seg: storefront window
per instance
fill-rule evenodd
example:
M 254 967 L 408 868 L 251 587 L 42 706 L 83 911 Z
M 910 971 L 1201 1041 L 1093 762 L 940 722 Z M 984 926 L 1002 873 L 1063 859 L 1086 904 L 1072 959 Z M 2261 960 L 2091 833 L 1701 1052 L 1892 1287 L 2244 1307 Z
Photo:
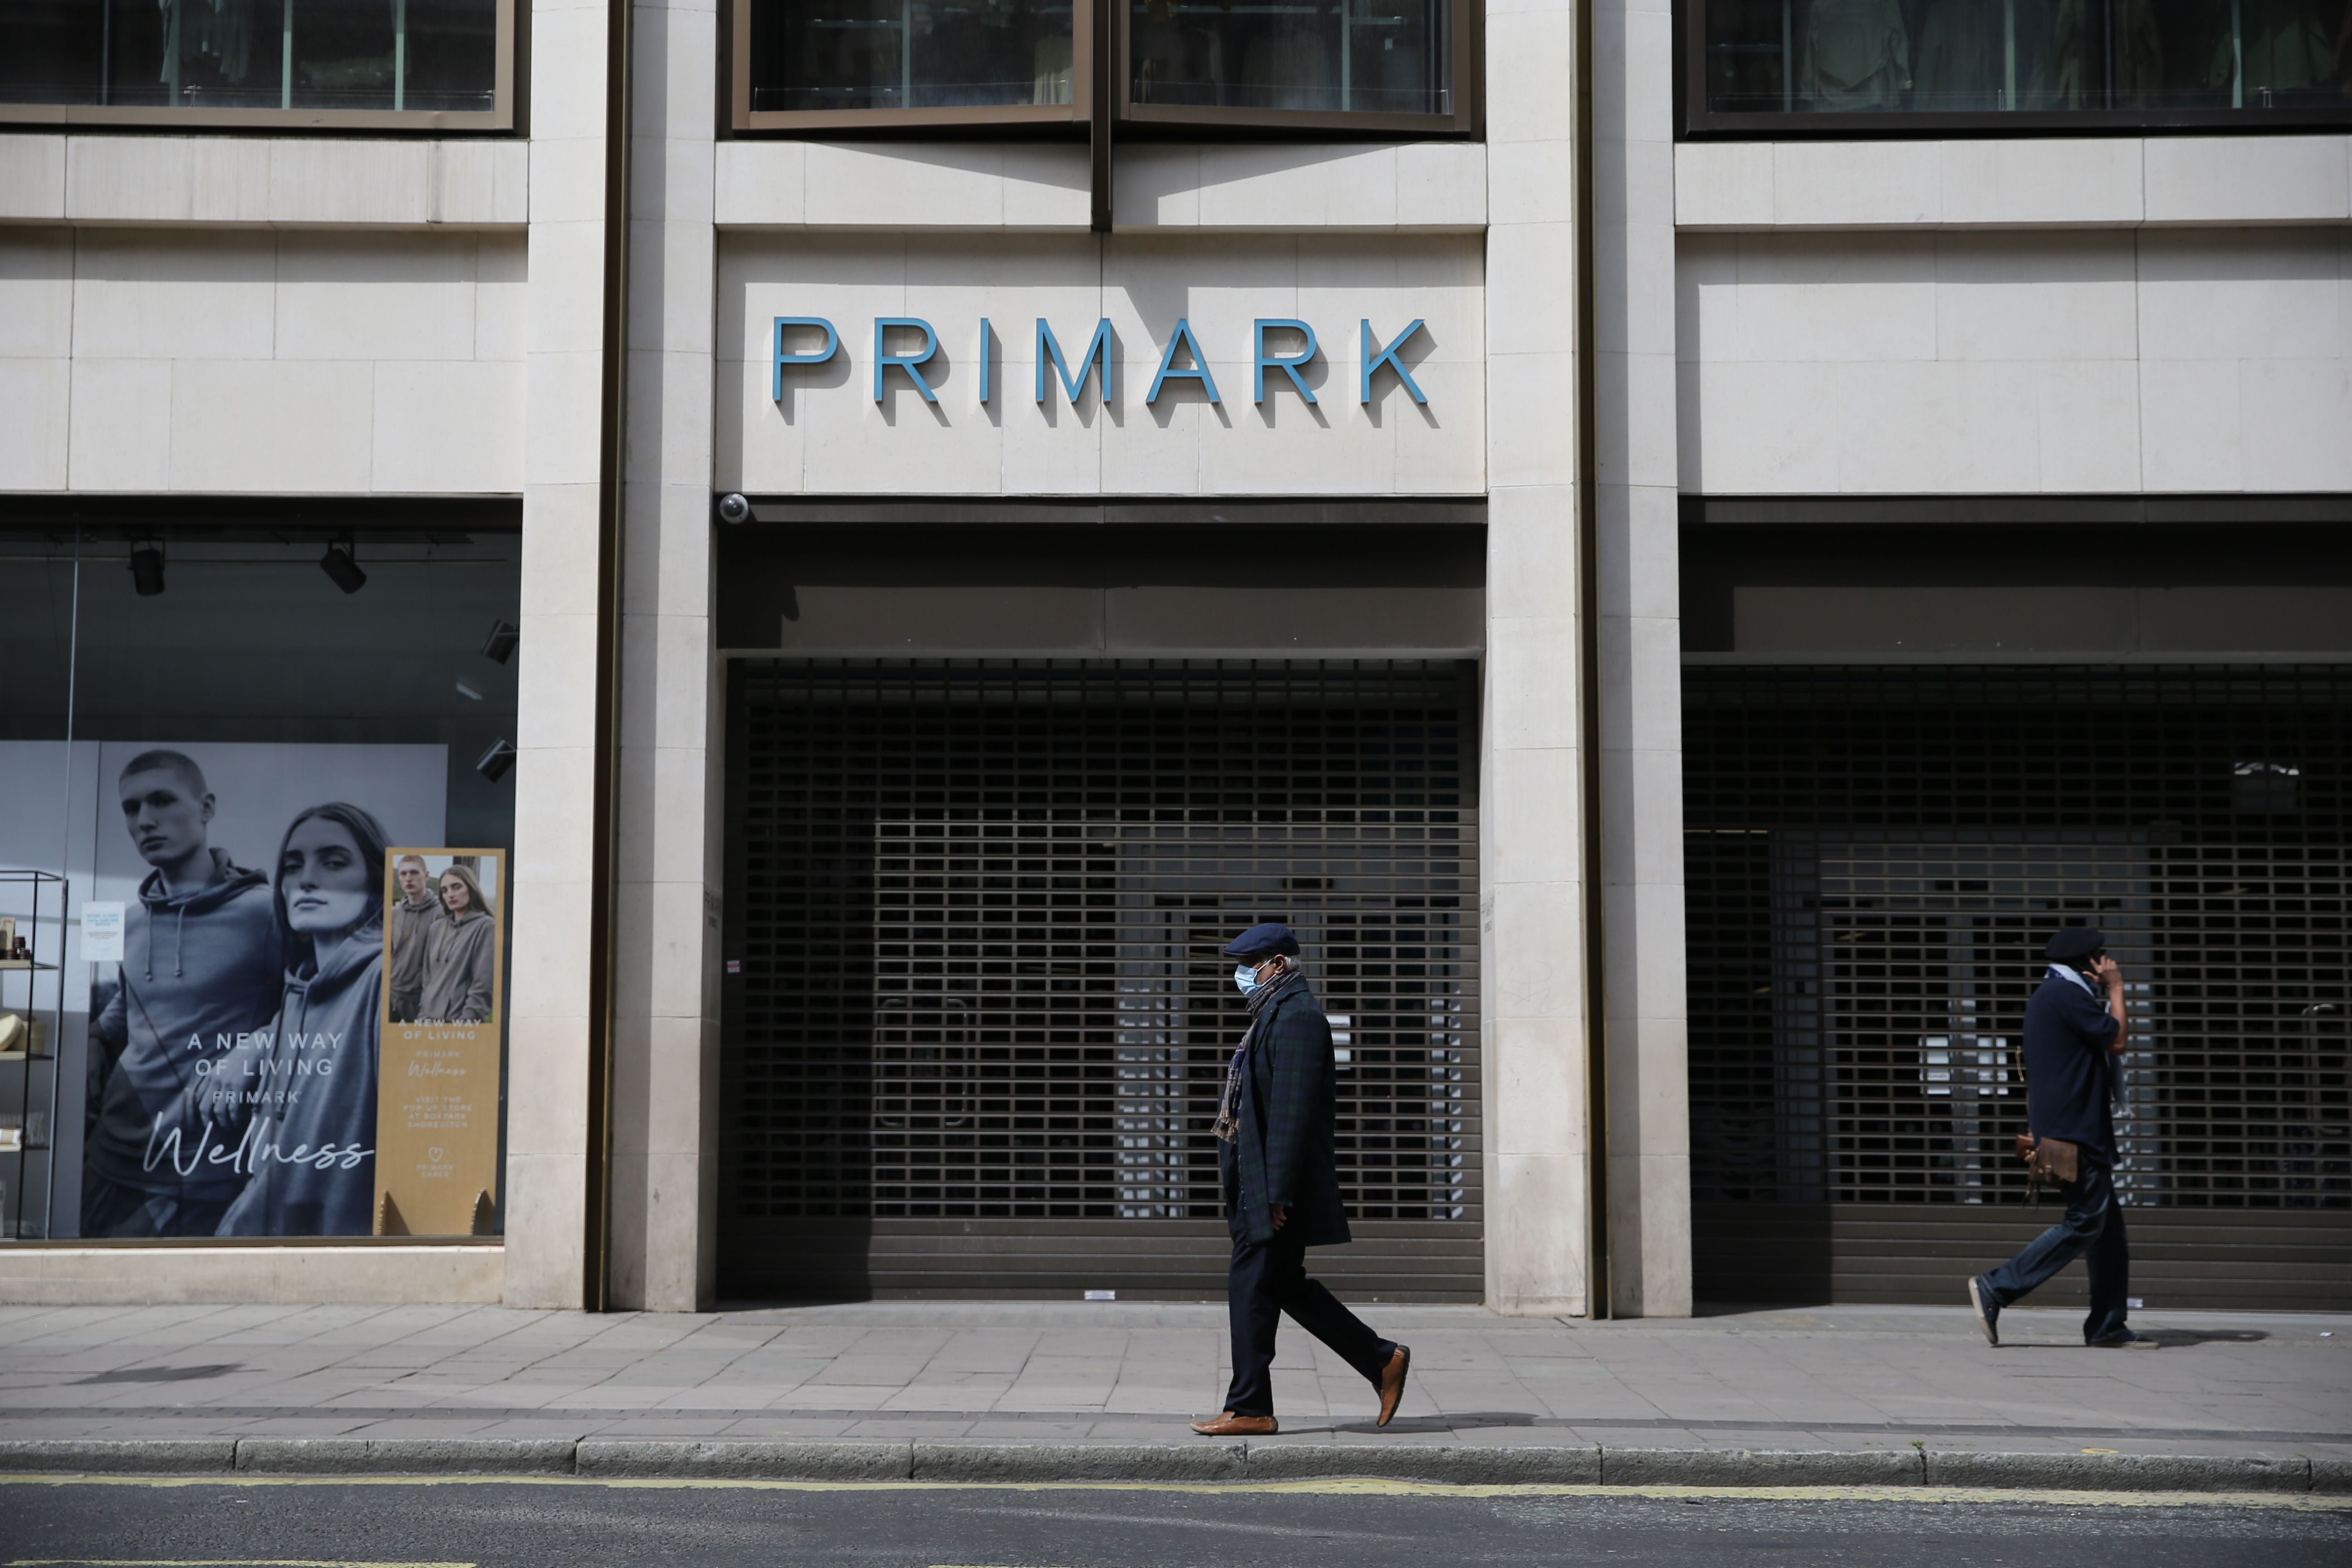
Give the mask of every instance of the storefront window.
M 1176 107 L 1299 111 L 1318 114 L 1446 115 L 1453 111 L 1451 7 L 1444 0 L 1321 0 L 1315 4 L 1247 6 L 1139 0 L 1129 8 L 1129 101 L 1139 109 Z
M 125 120 L 171 123 L 194 114 L 215 123 L 278 113 L 313 126 L 352 114 L 460 116 L 482 121 L 501 119 L 500 94 L 510 64 L 510 0 L 0 0 L 0 111 L 13 119 Z
M 1045 110 L 1049 118 L 1070 119 L 1076 100 L 1075 9 L 1068 0 L 751 0 L 743 8 L 748 26 L 748 107 L 753 113 L 813 114 L 883 111 Z
M 1311 0 L 1307 4 L 1244 5 L 1145 0 L 735 0 L 735 122 L 739 129 L 788 131 L 908 125 L 1082 124 L 1094 114 L 1094 39 L 1113 34 L 1103 59 L 1126 63 L 1112 73 L 1111 112 L 1120 121 L 1452 134 L 1474 129 L 1456 75 L 1471 55 L 1466 13 L 1447 0 Z
M 1700 13 L 1699 128 L 1735 128 L 1750 116 L 1983 116 L 1987 128 L 1999 128 L 2004 116 L 2100 117 L 2118 124 L 2331 122 L 2352 118 L 2352 0 L 1690 0 Z
M 0 652 L 16 694 L 0 725 L 0 1232 L 16 1240 L 494 1235 L 500 1230 L 505 952 L 511 831 L 520 536 L 509 532 L 309 534 L 281 529 L 130 536 L 65 529 L 0 534 Z

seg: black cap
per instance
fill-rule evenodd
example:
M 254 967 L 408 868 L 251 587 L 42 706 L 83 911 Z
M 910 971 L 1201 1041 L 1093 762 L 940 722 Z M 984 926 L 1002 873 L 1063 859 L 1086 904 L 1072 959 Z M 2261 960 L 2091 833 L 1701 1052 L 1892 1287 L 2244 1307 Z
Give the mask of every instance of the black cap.
M 1265 922 L 1250 927 L 1223 950 L 1224 955 L 1245 961 L 1262 961 L 1276 956 L 1296 956 L 1301 952 L 1297 937 L 1290 928 L 1280 922 Z
M 2045 944 L 2045 959 L 2054 963 L 2071 963 L 2092 956 L 2106 947 L 2106 938 L 2100 930 L 2087 927 L 2065 927 L 2057 931 Z

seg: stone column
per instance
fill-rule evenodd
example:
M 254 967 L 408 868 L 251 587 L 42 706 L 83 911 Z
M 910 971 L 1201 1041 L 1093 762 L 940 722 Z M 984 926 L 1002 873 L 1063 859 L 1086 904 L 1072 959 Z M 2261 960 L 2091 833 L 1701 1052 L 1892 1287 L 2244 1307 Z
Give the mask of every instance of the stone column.
M 587 1122 L 595 642 L 597 621 L 597 532 L 606 10 L 600 0 L 532 0 L 524 503 L 511 943 L 505 1289 L 509 1305 L 576 1309 L 584 1303 L 584 1208 L 589 1156 Z
M 1587 1310 L 1587 1194 L 1576 538 L 1575 165 L 1569 85 L 1574 80 L 1574 15 L 1570 0 L 1495 0 L 1486 16 L 1489 211 L 1486 268 L 1488 616 L 1480 800 L 1487 1301 L 1501 1311 L 1550 1314 Z
M 714 0 L 639 0 L 635 6 L 628 418 L 622 668 L 611 1284 L 614 1306 L 694 1311 L 715 1289 L 719 1047 L 718 968 L 721 704 L 712 622 L 711 491 L 715 261 L 713 197 L 719 16 Z
M 1691 1303 L 1681 750 L 1672 90 L 1675 65 L 1670 0 L 1595 0 L 1596 336 L 1599 594 L 1603 691 L 1603 834 L 1606 899 L 1609 1176 L 1612 1310 L 1628 1315 L 1687 1315 Z

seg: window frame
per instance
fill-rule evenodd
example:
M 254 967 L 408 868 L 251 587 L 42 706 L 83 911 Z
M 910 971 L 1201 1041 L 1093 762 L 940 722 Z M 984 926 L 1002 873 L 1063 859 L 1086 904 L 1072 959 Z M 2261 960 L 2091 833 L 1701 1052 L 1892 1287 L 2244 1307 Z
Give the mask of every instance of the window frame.
M 1706 106 L 1707 0 L 1674 0 L 1675 31 L 1682 65 L 1675 74 L 1677 139 L 1745 141 L 1952 139 L 1994 140 L 2017 136 L 2126 137 L 2146 134 L 2215 132 L 2253 135 L 2352 129 L 2352 99 L 2340 109 L 2312 108 L 2280 109 L 1958 110 L 1832 112 L 1711 110 Z
M 1090 122 L 1093 96 L 1093 20 L 1096 9 L 1091 0 L 1073 0 L 1072 93 L 1069 104 L 972 106 L 880 110 L 752 110 L 750 74 L 751 9 L 758 0 L 726 0 L 730 16 L 724 34 L 730 47 L 724 68 L 728 89 L 727 115 L 733 132 L 829 134 L 854 130 L 916 130 L 973 127 L 1002 131 L 1083 127 Z
M 1235 131 L 1290 132 L 1328 140 L 1336 137 L 1473 139 L 1483 132 L 1483 7 L 1479 0 L 1452 0 L 1453 111 L 1444 115 L 1234 109 L 1197 106 L 1135 106 L 1130 100 L 1132 75 L 1125 67 L 1129 46 L 1128 9 L 1124 0 L 1074 0 L 1073 89 L 1071 104 L 892 110 L 751 110 L 750 73 L 750 10 L 762 0 L 729 0 L 726 121 L 735 133 L 831 136 L 845 131 L 908 131 L 971 129 L 1003 132 L 1082 128 L 1090 124 L 1095 96 L 1095 27 L 1108 16 L 1111 33 L 1109 58 L 1120 65 L 1111 97 L 1113 123 L 1123 130 L 1158 136 Z
M 245 130 L 283 134 L 395 130 L 428 133 L 513 132 L 519 128 L 520 68 L 529 11 L 525 0 L 495 0 L 494 108 L 487 110 L 176 108 L 149 105 L 32 104 L 0 101 L 0 126 L 204 131 Z

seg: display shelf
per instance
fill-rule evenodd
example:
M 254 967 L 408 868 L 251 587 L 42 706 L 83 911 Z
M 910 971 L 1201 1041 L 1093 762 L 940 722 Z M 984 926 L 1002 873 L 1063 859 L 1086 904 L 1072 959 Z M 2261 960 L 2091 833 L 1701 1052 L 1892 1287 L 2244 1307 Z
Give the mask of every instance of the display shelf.
M 0 1152 L 16 1158 L 0 1163 L 6 1174 L 0 1194 L 0 1237 L 39 1240 L 50 1232 L 55 1185 L 50 1167 L 58 1100 L 58 1047 L 63 1044 L 63 942 L 68 908 L 68 883 L 55 872 L 0 867 L 0 899 L 5 901 L 5 916 L 26 946 L 26 957 L 0 957 L 0 981 L 5 981 L 6 1010 L 20 1014 L 46 1049 L 0 1052 L 0 1100 L 8 1103 L 11 1115 L 41 1121 L 42 1137 L 37 1141 L 23 1136 Z M 59 946 L 46 961 L 42 953 L 50 942 Z M 21 989 L 9 977 L 26 976 Z

